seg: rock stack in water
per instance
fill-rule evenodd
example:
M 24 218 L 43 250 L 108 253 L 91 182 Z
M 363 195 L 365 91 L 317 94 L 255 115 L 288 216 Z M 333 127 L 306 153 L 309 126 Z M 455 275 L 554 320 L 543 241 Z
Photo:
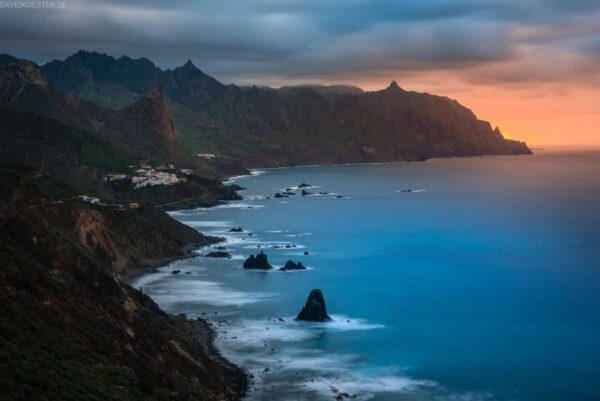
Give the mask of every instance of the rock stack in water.
M 278 270 L 282 271 L 301 270 L 306 270 L 306 268 L 301 262 L 297 262 L 297 263 L 291 260 L 288 260 L 285 265 L 281 268 Z
M 254 269 L 267 270 L 272 268 L 268 261 L 267 255 L 265 255 L 262 250 L 259 254 L 255 255 L 250 255 L 245 261 L 242 268 L 249 269 Z
M 325 302 L 323 294 L 320 289 L 313 289 L 309 295 L 305 305 L 300 312 L 296 318 L 296 320 L 308 321 L 321 322 L 329 321 L 333 320 L 327 314 Z

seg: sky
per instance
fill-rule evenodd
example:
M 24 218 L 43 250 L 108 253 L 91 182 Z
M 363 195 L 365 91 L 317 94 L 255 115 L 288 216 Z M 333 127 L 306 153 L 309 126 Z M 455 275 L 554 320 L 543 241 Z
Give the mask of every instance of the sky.
M 385 88 L 393 79 L 406 90 L 424 91 L 453 98 L 470 108 L 480 117 L 500 127 L 505 136 L 526 141 L 532 146 L 574 145 L 581 146 L 600 146 L 600 0 L 378 0 L 223 0 L 183 1 L 179 0 L 103 1 L 72 0 L 34 9 L 24 1 L 19 8 L 9 7 L 10 1 L 0 1 L 0 51 L 41 63 L 66 57 L 80 49 L 104 52 L 114 56 L 147 57 L 163 68 L 173 68 L 190 59 L 202 70 L 225 83 L 277 86 L 303 83 L 352 84 L 369 91 Z

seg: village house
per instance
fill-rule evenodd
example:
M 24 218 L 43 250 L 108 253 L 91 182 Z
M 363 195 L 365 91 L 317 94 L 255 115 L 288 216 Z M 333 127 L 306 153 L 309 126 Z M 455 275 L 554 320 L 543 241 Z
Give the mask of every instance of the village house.
M 123 174 L 108 174 L 105 178 L 106 181 L 111 182 L 119 180 L 122 180 L 127 178 L 127 175 Z

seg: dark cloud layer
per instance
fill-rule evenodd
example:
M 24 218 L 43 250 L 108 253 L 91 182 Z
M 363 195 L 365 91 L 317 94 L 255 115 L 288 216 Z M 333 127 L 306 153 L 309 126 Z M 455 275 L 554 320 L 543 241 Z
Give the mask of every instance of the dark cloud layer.
M 516 84 L 562 81 L 576 78 L 586 85 L 600 85 L 598 62 L 600 51 L 600 1 L 578 0 L 503 0 L 426 0 L 415 2 L 393 0 L 365 1 L 292 0 L 184 1 L 97 1 L 67 0 L 65 9 L 16 9 L 0 8 L 0 41 L 2 51 L 41 62 L 65 57 L 80 49 L 97 50 L 117 56 L 123 54 L 148 57 L 162 67 L 173 67 L 190 59 L 207 72 L 225 81 L 279 83 L 289 80 L 360 81 L 366 76 L 397 76 L 416 71 L 456 71 L 465 81 Z

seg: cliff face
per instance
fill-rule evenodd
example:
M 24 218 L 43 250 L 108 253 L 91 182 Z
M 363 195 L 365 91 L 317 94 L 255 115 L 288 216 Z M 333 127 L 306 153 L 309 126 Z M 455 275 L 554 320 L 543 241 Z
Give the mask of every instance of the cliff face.
M 53 400 L 75 399 L 82 400 L 110 399 L 119 400 L 235 400 L 245 391 L 246 379 L 242 372 L 216 355 L 210 345 L 211 334 L 205 322 L 168 316 L 148 297 L 118 280 L 117 276 L 136 262 L 158 258 L 180 256 L 191 242 L 202 243 L 210 240 L 185 227 L 170 227 L 169 222 L 149 220 L 145 211 L 115 212 L 81 202 L 56 204 L 42 202 L 20 176 L 2 173 L 0 208 L 0 257 L 3 267 L 0 271 L 0 347 L 3 356 L 0 360 L 0 369 L 3 373 L 0 391 L 5 399 L 18 400 L 44 399 Z M 28 194 L 25 199 L 16 192 Z

